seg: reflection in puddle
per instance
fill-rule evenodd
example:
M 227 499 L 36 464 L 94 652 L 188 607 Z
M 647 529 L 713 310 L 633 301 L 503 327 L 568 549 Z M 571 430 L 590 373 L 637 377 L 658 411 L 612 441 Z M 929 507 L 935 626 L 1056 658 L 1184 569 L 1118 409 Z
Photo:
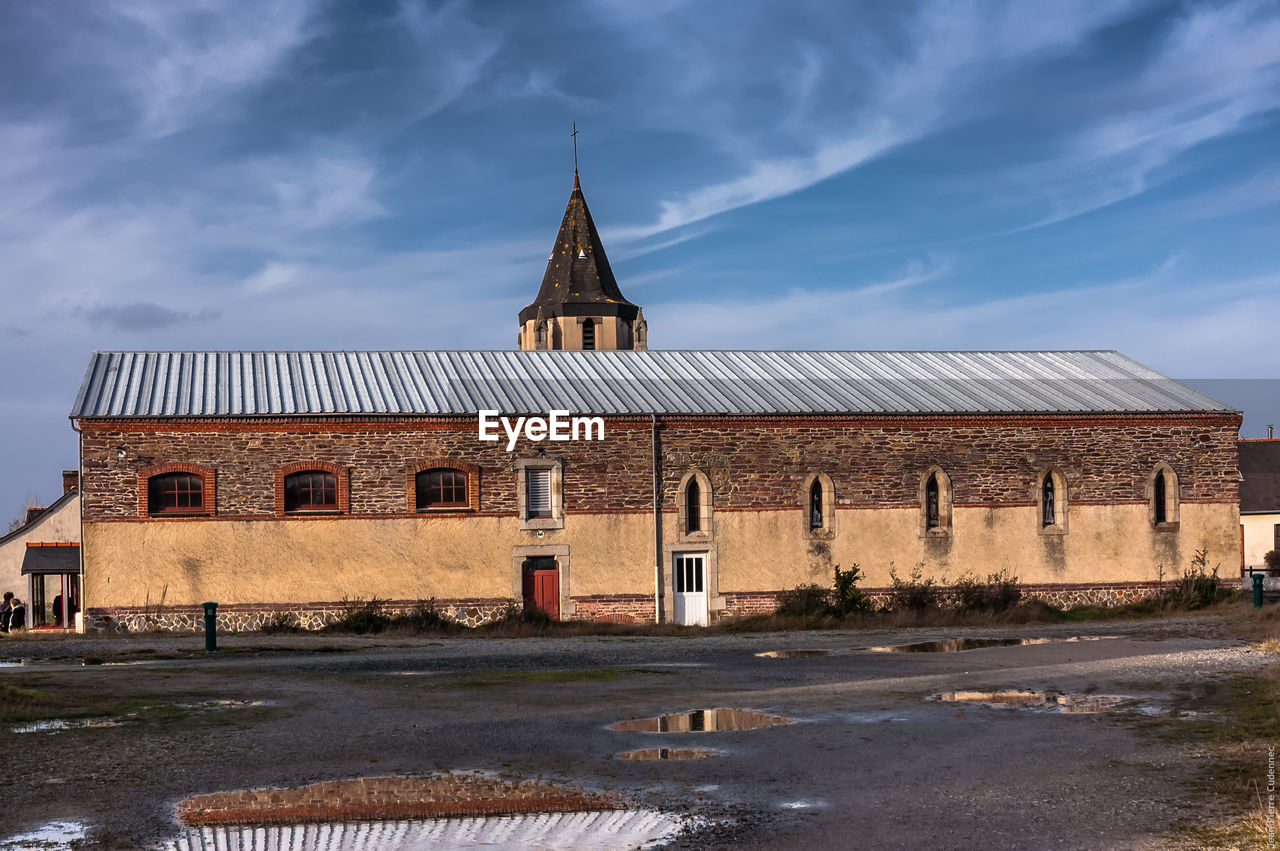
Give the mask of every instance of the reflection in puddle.
M 720 755 L 720 751 L 707 748 L 648 748 L 621 752 L 615 755 L 616 759 L 633 760 L 683 760 L 708 758 Z
M 977 649 L 1006 646 L 1022 646 L 1055 643 L 1066 643 L 1112 639 L 1117 636 L 1075 636 L 1063 638 L 956 638 L 889 646 L 866 647 L 866 650 L 874 652 L 916 652 L 935 653 L 960 652 Z
M 840 713 L 829 717 L 847 723 L 874 723 L 907 722 L 913 720 L 900 711 L 867 711 Z
M 537 813 L 519 815 L 411 820 L 334 822 L 287 825 L 230 827 L 226 826 L 191 829 L 163 846 L 174 851 L 196 851 L 200 849 L 271 849 L 275 851 L 310 851 L 321 848 L 331 851 L 366 851 L 370 849 L 405 851 L 428 848 L 545 849 L 606 849 L 652 847 L 676 837 L 684 823 L 678 818 L 652 810 L 615 810 L 611 811 Z
M 48 849 L 54 851 L 79 847 L 85 839 L 88 829 L 86 824 L 75 821 L 53 821 L 40 826 L 30 831 L 0 839 L 0 849 Z
M 159 707 L 149 705 L 143 707 L 138 711 L 115 717 L 79 719 L 56 719 L 44 720 L 15 725 L 10 728 L 13 733 L 54 732 L 73 729 L 118 727 L 122 724 L 139 721 L 141 714 Z M 193 711 L 212 711 L 237 708 L 272 706 L 275 702 L 267 700 L 209 699 L 201 701 L 173 703 L 172 708 Z
M 830 655 L 833 651 L 826 649 L 792 649 L 790 650 L 779 650 L 755 653 L 756 657 L 769 658 L 798 658 Z
M 58 719 L 37 721 L 12 726 L 11 731 L 15 733 L 52 732 L 71 729 L 115 727 L 121 725 L 121 719 Z
M 175 708 L 191 710 L 217 710 L 233 708 L 240 708 L 270 706 L 274 705 L 274 701 L 266 700 L 211 699 L 202 701 L 174 703 Z
M 24 665 L 24 662 L 20 660 L 16 661 L 0 661 L 0 668 L 15 667 L 20 667 Z
M 390 819 L 432 819 L 538 813 L 602 811 L 620 809 L 620 800 L 612 794 L 530 781 L 515 783 L 488 776 L 457 773 L 427 777 L 385 776 L 322 782 L 299 787 L 239 789 L 191 796 L 178 803 L 177 818 L 184 826 L 276 824 L 309 824 Z
M 617 731 L 657 733 L 674 732 L 712 732 L 754 729 L 795 723 L 794 719 L 753 710 L 743 710 L 723 708 L 715 708 L 682 713 L 676 713 L 654 717 L 622 721 L 609 725 L 608 729 Z
M 1122 710 L 1132 710 L 1147 714 L 1160 714 L 1164 711 L 1158 707 L 1137 704 L 1134 698 L 1122 695 L 1087 694 L 1049 691 L 1044 692 L 1011 690 L 993 691 L 959 691 L 940 694 L 935 698 L 945 702 L 974 703 L 994 707 L 1016 707 L 1067 714 L 1094 714 Z
M 779 806 L 784 809 L 796 810 L 820 808 L 824 806 L 823 802 L 809 800 L 797 800 L 779 803 Z

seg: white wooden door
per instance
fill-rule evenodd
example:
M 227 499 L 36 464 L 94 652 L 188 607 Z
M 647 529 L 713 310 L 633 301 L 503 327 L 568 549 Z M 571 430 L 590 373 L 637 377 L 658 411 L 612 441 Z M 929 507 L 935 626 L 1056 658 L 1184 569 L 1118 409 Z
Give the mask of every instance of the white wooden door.
M 682 625 L 706 626 L 708 622 L 708 606 L 706 586 L 706 554 L 679 553 L 674 555 L 673 574 L 675 623 Z

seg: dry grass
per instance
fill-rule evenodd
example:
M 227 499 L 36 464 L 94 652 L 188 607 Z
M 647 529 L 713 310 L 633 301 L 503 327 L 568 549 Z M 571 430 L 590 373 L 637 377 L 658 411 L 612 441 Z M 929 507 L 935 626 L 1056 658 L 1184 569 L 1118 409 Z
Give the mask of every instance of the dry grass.
M 1268 669 L 1252 675 L 1237 677 L 1218 684 L 1205 682 L 1193 706 L 1205 715 L 1205 721 L 1169 721 L 1152 726 L 1162 738 L 1187 743 L 1187 754 L 1203 764 L 1203 771 L 1191 790 L 1204 816 L 1200 823 L 1185 824 L 1167 840 L 1172 848 L 1269 848 L 1267 797 L 1269 749 L 1280 744 L 1280 670 Z

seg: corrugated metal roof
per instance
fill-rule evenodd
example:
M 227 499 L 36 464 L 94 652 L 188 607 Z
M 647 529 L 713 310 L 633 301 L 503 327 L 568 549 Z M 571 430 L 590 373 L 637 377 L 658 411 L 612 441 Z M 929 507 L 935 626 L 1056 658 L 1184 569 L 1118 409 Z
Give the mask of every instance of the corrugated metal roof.
M 1229 412 L 1233 409 L 1113 351 L 970 351 L 966 352 L 806 351 L 667 351 L 494 351 L 238 352 L 98 352 L 92 358 L 71 416 L 75 418 L 332 415 L 472 415 L 484 408 L 518 415 L 564 409 L 580 414 L 830 414 L 1076 412 Z

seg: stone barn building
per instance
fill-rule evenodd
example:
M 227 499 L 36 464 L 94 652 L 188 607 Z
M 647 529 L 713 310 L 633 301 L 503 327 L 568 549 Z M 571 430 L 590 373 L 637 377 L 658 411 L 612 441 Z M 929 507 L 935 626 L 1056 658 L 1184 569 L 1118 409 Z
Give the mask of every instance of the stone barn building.
M 1115 352 L 972 352 L 648 351 L 646 322 L 618 288 L 576 178 L 538 296 L 519 315 L 519 352 L 110 352 L 93 354 L 71 417 L 80 434 L 85 615 L 91 626 L 195 626 L 202 600 L 218 601 L 226 625 L 249 628 L 282 611 L 316 625 L 349 600 L 434 601 L 441 610 L 470 624 L 490 617 L 514 599 L 568 618 L 695 623 L 773 610 L 778 593 L 801 584 L 831 585 L 834 565 L 860 565 L 872 592 L 915 570 L 946 582 L 1008 569 L 1030 592 L 1057 602 L 1110 602 L 1148 593 L 1179 573 L 1199 548 L 1227 566 L 1240 561 L 1237 449 L 1240 414 Z
M 833 565 L 860 564 L 872 589 L 918 566 L 937 578 L 1011 570 L 1031 592 L 1059 601 L 1124 599 L 1174 577 L 1203 546 L 1213 564 L 1239 562 L 1237 413 L 1114 352 L 814 352 L 640 351 L 408 352 L 119 352 L 94 354 L 72 416 L 81 434 L 85 606 L 92 622 L 192 624 L 202 600 L 217 600 L 230 623 L 251 623 L 277 611 L 330 612 L 345 599 L 427 600 L 473 621 L 521 598 L 564 618 L 694 622 L 771 610 L 778 592 L 805 583 L 830 584 Z M 568 413 L 599 418 L 568 441 L 551 441 L 548 433 L 570 434 Z

